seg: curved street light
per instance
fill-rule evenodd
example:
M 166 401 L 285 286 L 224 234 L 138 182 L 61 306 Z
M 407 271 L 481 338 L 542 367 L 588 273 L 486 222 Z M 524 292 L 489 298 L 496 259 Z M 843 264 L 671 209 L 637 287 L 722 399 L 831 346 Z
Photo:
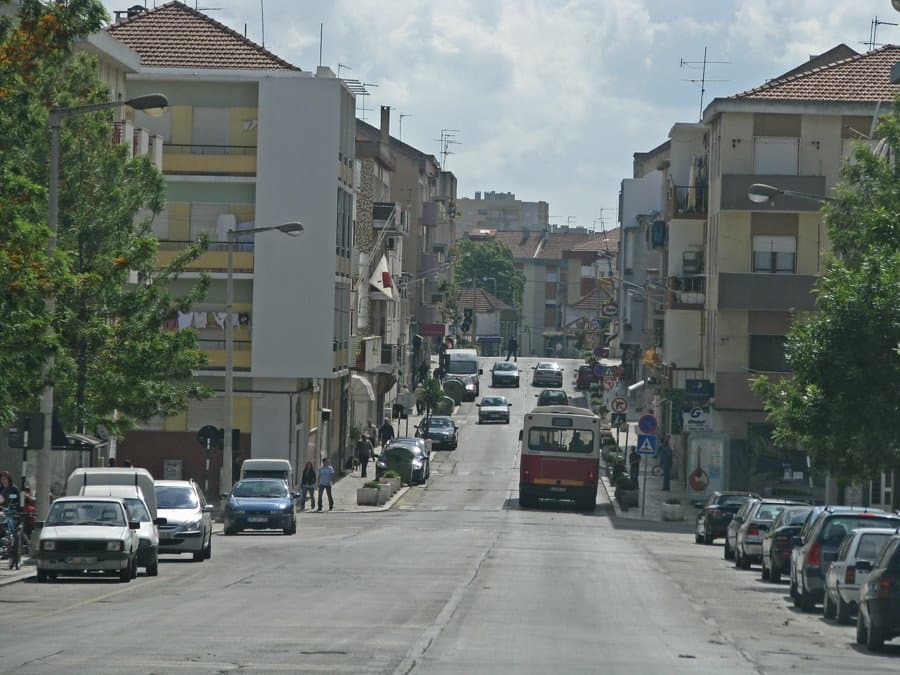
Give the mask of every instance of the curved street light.
M 757 183 L 751 185 L 748 189 L 747 196 L 749 200 L 755 203 L 764 203 L 773 201 L 775 196 L 781 195 L 789 197 L 794 197 L 817 202 L 821 204 L 835 201 L 830 197 L 780 188 L 766 184 Z

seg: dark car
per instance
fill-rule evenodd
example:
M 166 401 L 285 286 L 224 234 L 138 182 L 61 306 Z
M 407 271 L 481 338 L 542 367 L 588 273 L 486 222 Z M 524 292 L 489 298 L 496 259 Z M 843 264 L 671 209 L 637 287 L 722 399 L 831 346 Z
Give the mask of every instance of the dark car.
M 534 367 L 534 373 L 532 379 L 532 386 L 548 386 L 563 387 L 563 371 L 560 365 L 554 362 L 544 362 L 540 362 Z
M 392 441 L 383 448 L 376 461 L 376 478 L 380 478 L 388 471 L 394 471 L 400 475 L 402 481 L 412 485 L 425 483 L 430 473 L 430 462 L 428 456 L 419 445 L 414 443 Z
M 493 365 L 490 371 L 491 375 L 491 387 L 498 387 L 509 386 L 518 388 L 520 385 L 520 371 L 516 363 L 504 361 L 496 361 Z
M 457 448 L 458 442 L 458 428 L 452 418 L 448 416 L 442 416 L 432 415 L 432 416 L 424 418 L 416 428 L 416 436 L 422 438 L 429 439 L 432 443 L 432 449 L 446 449 L 453 450 Z
M 748 492 L 734 491 L 716 491 L 711 493 L 697 514 L 695 529 L 695 543 L 712 544 L 714 540 L 725 537 L 728 524 L 743 504 L 756 495 Z
M 392 440 L 393 443 L 402 443 L 414 445 L 421 449 L 429 460 L 430 463 L 431 444 L 428 443 L 427 439 L 420 437 L 414 437 L 405 436 L 401 437 L 397 437 Z
M 813 507 L 790 507 L 783 510 L 772 524 L 762 541 L 762 579 L 778 583 L 783 573 L 789 571 L 792 547 L 791 540 L 798 535 Z
M 800 550 L 792 553 L 792 566 L 791 575 L 794 604 L 805 611 L 813 611 L 815 604 L 823 602 L 824 594 L 825 574 L 829 564 L 836 559 L 838 551 L 845 537 L 851 530 L 862 527 L 900 528 L 900 516 L 882 511 L 855 507 L 844 507 L 839 510 L 833 507 L 826 507 L 809 530 L 807 538 L 801 541 L 795 540 Z
M 280 479 L 260 479 L 243 479 L 235 483 L 227 498 L 224 513 L 224 534 L 229 536 L 246 529 L 281 529 L 285 535 L 296 534 L 296 520 L 294 506 L 294 500 L 298 495 L 291 493 L 285 481 Z
M 900 532 L 885 545 L 876 563 L 871 566 L 865 585 L 860 588 L 859 609 L 857 620 L 856 640 L 858 644 L 865 644 L 870 651 L 881 651 L 884 641 L 900 636 Z M 864 561 L 856 561 L 857 569 L 863 570 L 870 565 L 861 566 Z
M 596 380 L 592 366 L 587 364 L 579 365 L 576 375 L 575 388 L 578 390 L 588 389 Z
M 485 396 L 481 400 L 477 405 L 479 409 L 478 414 L 478 424 L 490 421 L 497 421 L 509 424 L 510 420 L 510 404 L 505 397 L 499 396 Z
M 562 389 L 545 389 L 536 395 L 538 400 L 537 402 L 537 406 L 553 406 L 568 405 L 569 401 L 567 394 Z

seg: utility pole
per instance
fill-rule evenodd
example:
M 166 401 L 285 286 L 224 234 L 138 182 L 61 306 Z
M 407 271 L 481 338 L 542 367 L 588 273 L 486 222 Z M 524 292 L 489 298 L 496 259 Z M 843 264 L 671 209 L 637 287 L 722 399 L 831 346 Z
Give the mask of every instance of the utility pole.
M 478 343 L 477 340 L 477 317 L 476 288 L 476 283 L 477 275 L 473 269 L 472 286 L 472 330 L 473 344 L 477 350 Z

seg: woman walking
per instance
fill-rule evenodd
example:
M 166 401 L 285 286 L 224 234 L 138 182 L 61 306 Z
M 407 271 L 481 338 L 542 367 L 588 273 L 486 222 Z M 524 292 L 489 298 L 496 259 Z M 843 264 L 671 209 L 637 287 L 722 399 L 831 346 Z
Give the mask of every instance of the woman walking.
M 316 506 L 315 494 L 317 475 L 312 462 L 308 461 L 305 465 L 301 477 L 300 485 L 301 499 L 300 511 L 305 510 L 306 497 L 308 491 L 311 505 L 310 507 L 313 511 Z

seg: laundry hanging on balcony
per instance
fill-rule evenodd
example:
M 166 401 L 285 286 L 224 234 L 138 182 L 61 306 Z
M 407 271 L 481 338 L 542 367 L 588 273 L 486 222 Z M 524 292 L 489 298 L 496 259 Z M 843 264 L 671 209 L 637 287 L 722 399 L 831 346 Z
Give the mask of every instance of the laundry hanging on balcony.
M 383 254 L 380 260 L 369 280 L 370 285 L 376 288 L 386 295 L 388 299 L 394 300 L 393 284 L 386 257 Z

